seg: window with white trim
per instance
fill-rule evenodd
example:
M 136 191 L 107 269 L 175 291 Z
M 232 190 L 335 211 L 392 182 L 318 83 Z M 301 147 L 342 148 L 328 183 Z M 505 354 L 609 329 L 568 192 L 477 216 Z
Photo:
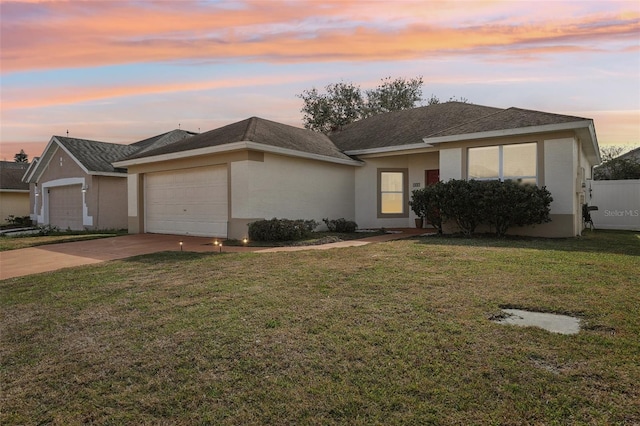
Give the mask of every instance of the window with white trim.
M 408 217 L 408 169 L 378 169 L 378 217 Z
M 512 180 L 524 183 L 537 184 L 537 143 L 526 143 L 524 144 L 516 144 L 468 148 L 468 179 L 485 180 Z

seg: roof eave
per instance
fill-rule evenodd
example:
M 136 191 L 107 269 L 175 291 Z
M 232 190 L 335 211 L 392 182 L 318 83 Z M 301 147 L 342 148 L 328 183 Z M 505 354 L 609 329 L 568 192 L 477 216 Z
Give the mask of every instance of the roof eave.
M 111 164 L 115 167 L 127 167 L 135 165 L 147 164 L 164 161 L 168 161 L 204 155 L 223 153 L 247 149 L 255 150 L 294 157 L 310 159 L 340 164 L 356 166 L 361 166 L 363 163 L 359 161 L 350 159 L 345 159 L 317 154 L 310 153 L 284 148 L 271 146 L 250 141 L 241 141 L 232 143 L 190 150 L 128 160 L 120 161 Z
M 456 142 L 468 140 L 472 140 L 520 135 L 536 133 L 544 133 L 556 131 L 571 130 L 576 130 L 593 126 L 592 120 L 579 120 L 581 121 L 534 126 L 522 127 L 518 128 L 488 131 L 463 134 L 434 137 L 426 137 L 422 140 L 432 144 L 439 143 Z
M 433 141 L 425 142 L 421 143 L 392 146 L 373 148 L 368 149 L 350 150 L 343 151 L 346 155 L 353 156 L 372 154 L 390 153 L 392 152 L 412 150 L 419 149 L 430 148 L 434 148 Z

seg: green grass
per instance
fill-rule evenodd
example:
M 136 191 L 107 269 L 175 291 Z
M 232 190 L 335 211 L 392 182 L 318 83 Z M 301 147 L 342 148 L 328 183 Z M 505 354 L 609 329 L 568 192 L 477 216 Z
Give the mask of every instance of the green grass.
M 418 424 L 640 424 L 640 292 L 637 282 L 640 271 L 640 233 L 596 231 L 578 239 L 556 240 L 522 239 L 471 239 L 430 237 L 342 249 L 280 253 L 207 254 L 168 252 L 0 282 L 1 424 Z M 551 334 L 541 329 L 500 325 L 488 320 L 504 306 L 572 314 L 580 317 L 585 329 L 573 336 Z

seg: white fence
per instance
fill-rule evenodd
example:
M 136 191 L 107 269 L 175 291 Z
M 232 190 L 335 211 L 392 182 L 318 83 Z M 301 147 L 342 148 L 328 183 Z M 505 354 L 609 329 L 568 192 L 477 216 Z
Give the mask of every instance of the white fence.
M 599 210 L 591 212 L 591 216 L 595 229 L 604 229 L 631 230 L 640 231 L 640 180 L 603 180 L 599 181 L 588 181 L 587 201 L 590 206 L 597 206 Z

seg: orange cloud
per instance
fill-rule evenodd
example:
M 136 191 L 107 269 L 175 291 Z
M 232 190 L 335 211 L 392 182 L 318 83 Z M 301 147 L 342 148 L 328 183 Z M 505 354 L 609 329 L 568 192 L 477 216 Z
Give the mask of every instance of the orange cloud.
M 276 77 L 271 76 L 229 79 L 220 79 L 204 81 L 157 84 L 142 84 L 138 83 L 132 84 L 97 86 L 84 86 L 76 85 L 72 87 L 56 86 L 49 88 L 26 89 L 22 87 L 18 89 L 7 88 L 3 89 L 3 101 L 0 108 L 6 111 L 24 108 L 37 108 L 55 105 L 74 104 L 85 102 L 117 98 L 121 97 L 183 92 L 188 91 L 199 91 L 239 87 L 271 86 L 299 81 L 306 81 L 314 76 L 306 75 L 281 75 Z
M 469 24 L 460 26 L 428 25 L 432 4 L 439 5 L 432 14 L 446 17 L 453 13 L 450 2 L 429 3 L 429 8 L 423 2 L 381 3 L 344 2 L 241 2 L 237 8 L 205 7 L 196 2 L 125 3 L 121 2 L 70 2 L 21 5 L 24 9 L 37 8 L 47 19 L 34 19 L 13 5 L 2 21 L 2 54 L 3 72 L 37 69 L 84 67 L 142 62 L 186 60 L 218 60 L 237 59 L 275 62 L 412 59 L 437 54 L 466 54 L 472 52 L 503 54 L 513 51 L 534 56 L 549 53 L 579 51 L 612 42 L 628 40 L 635 45 L 640 28 L 640 15 L 635 11 L 575 18 L 516 22 L 498 21 L 490 25 Z M 487 8 L 487 2 L 480 2 L 472 7 Z

